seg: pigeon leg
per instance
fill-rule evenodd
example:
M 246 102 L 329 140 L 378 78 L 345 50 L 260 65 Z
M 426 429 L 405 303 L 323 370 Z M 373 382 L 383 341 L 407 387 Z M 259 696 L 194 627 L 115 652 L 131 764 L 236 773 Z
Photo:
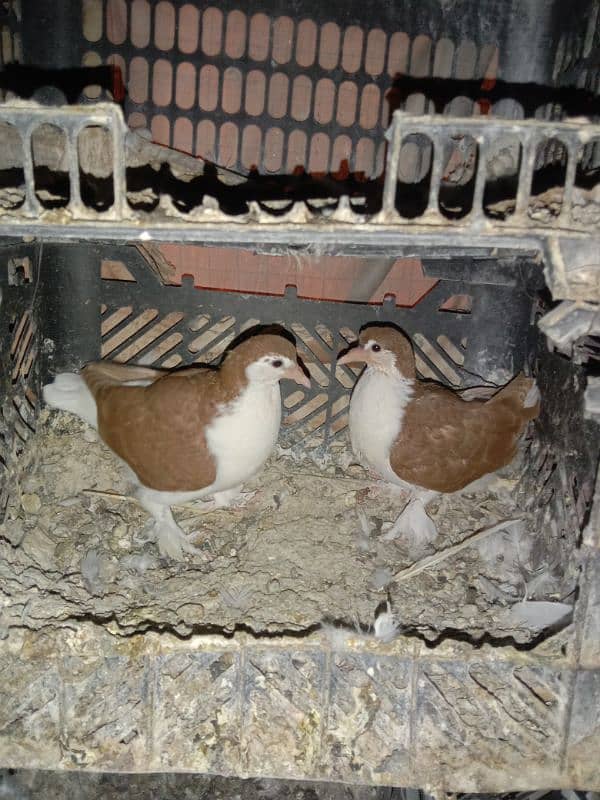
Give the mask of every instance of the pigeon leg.
M 241 486 L 215 493 L 214 498 L 215 508 L 222 508 L 234 506 L 235 508 L 244 506 L 256 496 L 257 490 L 245 492 L 241 491 Z
M 405 540 L 411 551 L 420 551 L 437 538 L 438 533 L 434 522 L 427 514 L 425 508 L 427 504 L 437 496 L 437 492 L 423 492 L 414 494 L 392 526 L 382 538 L 389 541 L 401 537 Z
M 161 556 L 167 556 L 178 561 L 183 560 L 183 553 L 196 554 L 202 554 L 202 551 L 192 545 L 184 532 L 177 524 L 168 505 L 159 502 L 151 496 L 155 493 L 140 486 L 135 493 L 140 505 L 154 518 L 154 534 Z
M 407 496 L 406 490 L 378 476 L 376 476 L 364 493 L 364 497 L 373 500 L 387 500 L 400 496 L 405 500 Z
M 202 513 L 209 513 L 218 509 L 228 508 L 232 507 L 238 509 L 244 506 L 256 496 L 257 490 L 242 493 L 241 486 L 230 489 L 215 493 L 210 500 L 201 500 L 199 506 Z

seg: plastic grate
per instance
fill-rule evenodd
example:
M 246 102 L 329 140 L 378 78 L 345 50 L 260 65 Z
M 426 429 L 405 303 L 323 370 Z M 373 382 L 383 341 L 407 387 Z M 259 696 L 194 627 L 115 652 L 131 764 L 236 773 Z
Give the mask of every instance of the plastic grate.
M 130 127 L 150 129 L 154 141 L 202 157 L 233 169 L 291 173 L 300 168 L 312 173 L 348 171 L 372 178 L 382 174 L 384 154 L 382 135 L 390 120 L 390 103 L 418 114 L 428 109 L 423 95 L 413 94 L 397 105 L 392 90 L 396 74 L 494 81 L 498 64 L 498 48 L 493 42 L 477 44 L 467 39 L 455 43 L 443 36 L 436 42 L 430 36 L 330 20 L 272 14 L 198 2 L 184 4 L 87 0 L 82 22 L 83 63 L 91 67 L 105 62 L 119 68 L 127 88 L 126 115 Z M 87 87 L 88 99 L 98 99 L 100 87 Z M 470 101 L 463 113 L 472 114 L 475 104 Z
M 258 324 L 281 323 L 295 335 L 300 356 L 312 376 L 312 387 L 306 391 L 293 384 L 283 383 L 284 414 L 281 444 L 303 452 L 321 450 L 347 428 L 347 411 L 350 395 L 360 369 L 336 366 L 336 355 L 356 339 L 361 326 L 376 320 L 391 320 L 405 329 L 413 339 L 419 375 L 460 388 L 508 380 L 523 363 L 524 354 L 510 351 L 505 341 L 526 340 L 531 302 L 522 285 L 488 286 L 441 280 L 411 308 L 397 308 L 393 296 L 378 305 L 302 300 L 292 286 L 280 297 L 253 295 L 195 288 L 191 279 L 184 277 L 181 286 L 161 285 L 138 251 L 130 251 L 136 255 L 126 261 L 126 271 L 135 281 L 104 278 L 101 282 L 101 313 L 99 320 L 102 358 L 166 368 L 197 362 L 215 364 L 238 334 Z M 502 330 L 508 336 L 485 362 L 490 342 L 470 337 L 485 318 L 489 330 Z M 454 310 L 441 310 L 460 292 L 461 304 Z M 491 291 L 496 293 L 495 311 L 490 311 L 485 300 Z M 508 334 L 506 316 L 510 306 L 515 338 Z M 117 261 L 117 250 L 103 253 L 106 259 Z M 465 297 L 471 305 L 465 314 Z
M 2 291 L 2 313 L 0 317 L 0 336 L 8 345 L 2 349 L 1 359 L 3 372 L 2 385 L 2 403 L 0 407 L 0 521 L 2 521 L 11 489 L 14 489 L 13 471 L 17 460 L 34 430 L 38 407 L 39 385 L 39 335 L 35 304 L 36 294 L 35 269 L 32 247 L 15 245 L 4 249 L 4 265 L 0 269 L 0 287 Z

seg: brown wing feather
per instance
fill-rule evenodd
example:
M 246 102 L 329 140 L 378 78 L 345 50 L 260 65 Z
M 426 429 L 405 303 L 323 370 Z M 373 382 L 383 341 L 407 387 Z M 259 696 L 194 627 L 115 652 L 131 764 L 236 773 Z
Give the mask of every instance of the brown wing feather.
M 116 385 L 130 381 L 145 380 L 154 380 L 162 375 L 167 374 L 160 370 L 132 365 L 109 362 L 94 362 L 89 364 L 83 369 L 82 373 L 90 389 L 94 392 L 93 386 L 108 383 Z
M 514 402 L 496 403 L 478 400 L 466 402 L 449 390 L 439 386 L 417 384 L 414 397 L 406 408 L 401 431 L 391 450 L 390 461 L 393 470 L 403 480 L 435 491 L 452 492 L 463 488 L 473 481 L 509 463 L 515 455 L 518 439 L 531 413 Z
M 223 394 L 220 390 L 218 372 L 200 368 L 191 368 L 177 372 L 161 374 L 148 387 L 124 386 L 125 374 L 94 364 L 85 368 L 83 375 L 96 400 L 98 411 L 98 428 L 101 436 L 108 446 L 130 466 L 144 486 L 163 491 L 191 491 L 201 489 L 213 484 L 216 474 L 216 466 L 206 444 L 205 428 L 212 419 Z

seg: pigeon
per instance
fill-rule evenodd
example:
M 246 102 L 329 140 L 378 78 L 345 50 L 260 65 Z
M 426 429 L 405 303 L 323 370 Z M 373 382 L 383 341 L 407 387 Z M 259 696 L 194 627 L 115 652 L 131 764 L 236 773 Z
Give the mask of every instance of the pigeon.
M 540 408 L 540 394 L 534 379 L 519 374 L 487 400 L 464 400 L 455 392 L 437 383 L 417 380 L 414 353 L 410 339 L 398 328 L 392 325 L 371 324 L 362 329 L 357 344 L 338 357 L 338 365 L 364 362 L 366 366 L 355 385 L 350 401 L 349 426 L 352 449 L 359 462 L 382 479 L 408 492 L 410 500 L 385 538 L 404 537 L 410 549 L 419 550 L 428 545 L 437 537 L 437 528 L 424 509 L 438 494 L 462 491 L 483 477 L 510 463 L 516 454 L 518 442 L 528 422 L 538 416 Z
M 298 361 L 295 345 L 282 333 L 262 332 L 245 338 L 227 352 L 217 368 L 194 366 L 168 371 L 102 361 L 90 363 L 79 373 L 62 373 L 42 389 L 44 400 L 49 406 L 74 413 L 98 430 L 101 439 L 128 467 L 136 484 L 135 497 L 154 520 L 154 534 L 161 554 L 181 561 L 183 552 L 198 553 L 174 519 L 169 506 L 212 496 L 217 507 L 228 505 L 239 496 L 242 484 L 261 470 L 276 444 L 281 420 L 280 380 L 287 378 L 309 389 L 310 381 Z

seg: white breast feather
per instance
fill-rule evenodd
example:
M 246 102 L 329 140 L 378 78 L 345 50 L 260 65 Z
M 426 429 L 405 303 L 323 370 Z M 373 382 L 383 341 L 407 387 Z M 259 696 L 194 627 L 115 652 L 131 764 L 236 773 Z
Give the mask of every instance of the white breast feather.
M 97 429 L 97 406 L 94 398 L 81 375 L 73 373 L 62 373 L 57 375 L 52 383 L 43 387 L 43 399 L 50 406 L 76 415 L 93 427 Z
M 215 482 L 211 487 L 211 492 L 217 492 L 238 486 L 253 476 L 261 469 L 271 453 L 277 441 L 281 418 L 281 397 L 279 384 L 250 384 L 236 401 L 225 409 L 206 430 L 206 438 L 209 449 L 215 460 L 217 471 Z
M 404 378 L 398 374 L 385 373 L 368 367 L 356 384 L 350 403 L 349 424 L 352 447 L 355 454 L 361 463 L 378 473 L 383 478 L 398 484 L 399 480 L 392 470 L 390 464 L 390 449 L 401 430 L 405 408 L 413 394 L 413 382 Z

